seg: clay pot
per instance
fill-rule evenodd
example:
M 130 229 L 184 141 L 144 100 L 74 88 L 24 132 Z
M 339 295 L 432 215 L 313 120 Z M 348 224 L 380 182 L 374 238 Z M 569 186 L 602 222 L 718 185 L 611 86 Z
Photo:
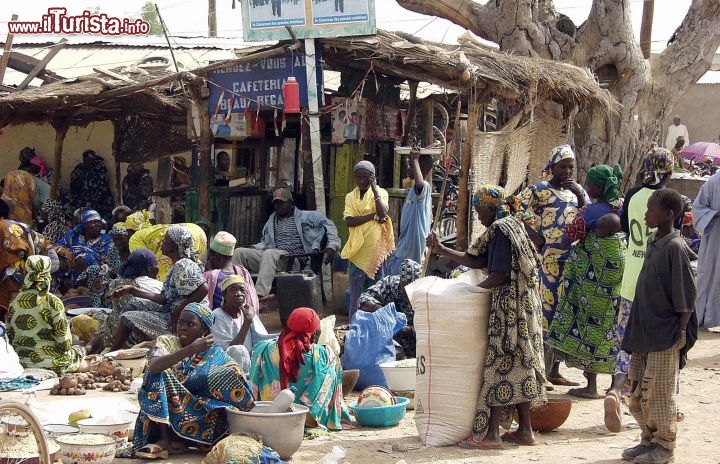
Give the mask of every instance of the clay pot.
M 343 370 L 342 389 L 343 396 L 345 396 L 352 392 L 359 378 L 360 373 L 360 369 L 352 369 L 350 370 Z
M 547 403 L 540 407 L 531 410 L 531 421 L 533 430 L 541 432 L 549 432 L 558 428 L 568 419 L 573 402 L 569 399 L 557 398 L 549 398 Z

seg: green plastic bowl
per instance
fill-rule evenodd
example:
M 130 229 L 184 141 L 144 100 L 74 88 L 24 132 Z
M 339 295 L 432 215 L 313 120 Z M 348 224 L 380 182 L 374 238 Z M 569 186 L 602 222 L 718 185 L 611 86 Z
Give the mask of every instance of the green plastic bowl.
M 408 398 L 396 396 L 395 398 L 396 404 L 384 406 L 368 407 L 358 407 L 357 403 L 353 403 L 349 405 L 355 416 L 358 425 L 366 427 L 388 427 L 397 425 L 403 418 L 405 414 L 407 406 L 410 400 Z

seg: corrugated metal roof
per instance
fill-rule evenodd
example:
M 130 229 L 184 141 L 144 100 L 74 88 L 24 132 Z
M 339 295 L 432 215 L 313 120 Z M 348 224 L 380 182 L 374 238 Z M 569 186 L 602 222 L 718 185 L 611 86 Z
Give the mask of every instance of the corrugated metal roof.
M 13 47 L 19 45 L 49 45 L 57 43 L 60 39 L 64 38 L 68 41 L 66 47 L 71 47 L 79 45 L 89 45 L 125 47 L 156 47 L 167 48 L 167 43 L 164 36 L 115 36 L 82 34 L 84 35 L 24 35 L 16 34 L 13 39 Z M 174 48 L 213 48 L 222 49 L 243 48 L 264 44 L 260 42 L 246 43 L 240 38 L 207 37 L 203 36 L 190 37 L 180 36 L 170 36 L 170 41 Z M 276 42 L 263 42 L 269 44 Z
M 157 57 L 167 59 L 172 68 L 172 57 L 164 37 L 137 37 L 80 36 L 68 38 L 68 43 L 48 64 L 47 69 L 68 78 L 92 74 L 94 66 L 108 69 L 132 65 L 146 59 Z M 235 50 L 264 44 L 262 43 L 248 43 L 238 39 L 230 39 L 198 37 L 196 38 L 171 38 L 175 58 L 181 68 L 191 69 L 207 65 L 213 61 L 232 59 L 236 58 Z M 59 41 L 60 37 L 48 36 L 16 36 L 13 41 L 12 50 L 41 60 L 51 47 Z M 4 81 L 4 85 L 16 85 L 24 80 L 25 74 L 8 69 Z M 35 80 L 32 85 L 39 85 L 41 81 Z

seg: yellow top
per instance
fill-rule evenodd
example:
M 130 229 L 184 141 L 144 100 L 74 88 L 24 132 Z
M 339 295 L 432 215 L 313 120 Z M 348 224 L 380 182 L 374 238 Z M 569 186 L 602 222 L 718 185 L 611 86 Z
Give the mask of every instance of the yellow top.
M 629 203 L 624 206 L 628 212 L 628 224 L 629 230 L 628 243 L 625 260 L 625 269 L 623 275 L 621 290 L 621 296 L 627 300 L 633 301 L 635 297 L 635 289 L 638 277 L 644 262 L 644 257 L 647 246 L 647 240 L 657 229 L 650 229 L 646 226 L 644 218 L 647 207 L 647 203 L 649 198 L 655 190 L 644 187 L 631 196 Z
M 392 221 L 388 218 L 383 224 L 373 220 L 354 227 L 349 227 L 349 237 L 341 253 L 342 259 L 348 259 L 356 266 L 364 271 L 367 276 L 374 277 L 384 260 L 391 254 L 395 247 Z M 358 187 L 345 196 L 345 209 L 342 218 L 363 216 L 376 213 L 374 196 L 372 190 L 368 189 L 362 199 L 360 195 L 360 191 Z M 387 191 L 381 188 L 377 188 L 383 204 L 387 207 L 389 199 Z
M 129 241 L 129 247 L 131 252 L 141 248 L 147 248 L 155 254 L 158 260 L 159 273 L 157 279 L 164 282 L 169 271 L 173 263 L 169 258 L 162 254 L 160 246 L 167 230 L 172 224 L 159 224 L 136 231 L 131 237 Z M 191 233 L 195 242 L 195 248 L 198 252 L 201 259 L 204 259 L 207 249 L 207 238 L 204 231 L 200 226 L 190 223 L 184 223 L 179 224 L 187 228 Z

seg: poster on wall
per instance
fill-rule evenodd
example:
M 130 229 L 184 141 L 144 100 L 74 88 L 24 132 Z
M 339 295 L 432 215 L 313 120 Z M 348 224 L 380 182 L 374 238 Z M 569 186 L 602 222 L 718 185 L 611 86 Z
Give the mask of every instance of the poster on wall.
M 247 0 L 242 2 L 243 32 L 246 41 L 284 40 L 291 38 L 285 27 L 291 26 L 297 38 L 318 38 L 376 34 L 375 0 Z
M 363 140 L 365 135 L 364 128 L 366 117 L 366 106 L 365 101 L 346 98 L 333 98 L 332 101 L 334 108 L 332 112 L 332 132 L 331 143 L 336 144 L 342 144 L 346 142 L 357 141 Z
M 212 114 L 210 124 L 212 132 L 215 137 L 226 138 L 245 138 L 249 136 L 247 128 L 246 119 L 243 113 L 225 113 Z
M 210 93 L 209 108 L 213 125 L 217 125 L 221 131 L 232 130 L 232 114 L 258 111 L 275 109 L 282 111 L 285 105 L 282 88 L 288 77 L 294 76 L 299 86 L 300 107 L 308 107 L 306 63 L 305 54 L 293 52 L 282 56 L 266 58 L 258 61 L 212 72 L 208 77 Z M 317 95 L 322 95 L 322 72 L 316 72 Z M 318 70 L 322 69 L 320 64 L 321 56 L 319 50 L 315 55 L 314 64 Z M 230 128 L 222 127 L 221 122 L 227 122 Z M 238 129 L 241 122 L 237 119 Z

